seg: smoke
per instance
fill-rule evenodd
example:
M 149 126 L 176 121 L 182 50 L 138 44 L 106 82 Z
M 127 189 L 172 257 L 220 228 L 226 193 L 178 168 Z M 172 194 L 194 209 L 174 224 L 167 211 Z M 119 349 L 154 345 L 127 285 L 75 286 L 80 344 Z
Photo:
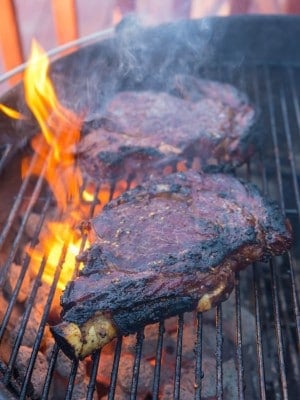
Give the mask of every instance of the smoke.
M 51 69 L 51 76 L 57 89 L 59 98 L 65 106 L 76 112 L 83 113 L 87 121 L 101 117 L 101 113 L 107 102 L 118 90 L 166 90 L 169 81 L 175 73 L 196 74 L 200 65 L 210 57 L 211 50 L 208 44 L 212 36 L 209 21 L 200 21 L 184 20 L 146 28 L 141 21 L 134 15 L 129 14 L 119 24 L 116 28 L 114 37 L 86 47 L 54 63 Z
M 135 89 L 143 88 L 160 90 L 164 90 L 170 77 L 177 73 L 186 73 L 191 74 L 196 73 L 199 66 L 210 57 L 207 44 L 210 39 L 211 32 L 208 21 L 199 24 L 199 21 L 184 20 L 173 23 L 164 24 L 159 26 L 146 28 L 133 16 L 129 16 L 122 21 L 116 29 L 118 37 L 120 62 L 119 69 L 124 89 Z
M 87 122 L 99 119 L 107 103 L 115 93 L 121 90 L 167 90 L 172 77 L 178 73 L 199 75 L 199 68 L 210 60 L 214 54 L 213 48 L 210 44 L 213 33 L 210 20 L 185 20 L 153 26 L 145 26 L 141 20 L 134 15 L 128 14 L 115 29 L 115 33 L 112 37 L 82 48 L 75 52 L 51 63 L 50 76 L 54 84 L 59 99 L 64 106 L 83 116 Z M 21 89 L 15 93 L 19 103 L 18 108 L 23 111 L 24 101 Z

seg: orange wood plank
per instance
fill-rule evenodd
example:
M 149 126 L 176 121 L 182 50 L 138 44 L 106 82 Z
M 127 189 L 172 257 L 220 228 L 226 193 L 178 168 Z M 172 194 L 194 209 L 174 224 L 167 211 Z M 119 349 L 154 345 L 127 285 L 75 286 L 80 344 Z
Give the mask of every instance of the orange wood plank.
M 77 17 L 75 0 L 52 0 L 52 8 L 54 23 L 56 34 L 58 44 L 63 44 L 73 40 L 77 39 L 78 35 Z
M 22 47 L 15 8 L 13 0 L 0 0 L 0 46 L 5 70 L 9 70 L 19 65 L 24 61 Z M 10 83 L 14 84 L 20 79 L 21 75 L 20 74 L 10 79 Z

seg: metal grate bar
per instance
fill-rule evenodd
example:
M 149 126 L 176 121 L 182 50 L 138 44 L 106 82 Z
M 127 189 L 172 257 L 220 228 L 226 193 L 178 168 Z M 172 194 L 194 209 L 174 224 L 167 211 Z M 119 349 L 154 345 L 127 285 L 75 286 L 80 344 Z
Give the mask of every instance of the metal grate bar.
M 87 392 L 86 400 L 93 400 L 95 391 L 96 385 L 97 372 L 100 359 L 101 351 L 96 351 L 98 352 L 93 353 L 91 359 L 92 357 L 92 367 L 91 372 L 90 379 Z
M 183 333 L 184 317 L 182 313 L 178 318 L 178 326 L 177 337 L 176 358 L 175 370 L 174 387 L 174 399 L 179 399 L 180 397 L 180 383 L 181 373 L 182 353 L 182 345 Z
M 298 349 L 300 349 L 300 319 L 299 300 L 297 294 L 298 292 L 296 286 L 295 274 L 294 269 L 295 271 L 294 265 L 294 261 L 291 255 L 291 252 L 288 252 L 289 261 L 290 269 L 289 271 L 291 284 L 291 288 L 293 303 L 295 319 L 296 324 L 297 344 Z
M 202 338 L 203 324 L 203 320 L 202 313 L 197 313 L 197 337 L 195 353 L 196 358 L 195 373 L 195 400 L 201 400 L 202 384 L 203 375 L 202 366 Z
M 223 367 L 222 363 L 223 353 L 223 343 L 222 320 L 222 306 L 221 304 L 217 306 L 216 311 L 216 396 L 218 400 L 222 400 L 223 398 Z
M 278 295 L 278 286 L 275 274 L 274 264 L 271 260 L 270 265 L 272 286 L 273 304 L 274 309 L 275 327 L 277 342 L 277 346 L 279 366 L 279 371 L 281 382 L 282 395 L 285 400 L 288 400 L 287 381 L 286 375 L 283 344 L 281 328 L 280 323 L 279 302 Z
M 117 340 L 114 356 L 112 371 L 111 376 L 110 385 L 108 395 L 108 400 L 113 400 L 114 398 L 117 380 L 118 369 L 120 361 L 122 344 L 122 338 L 120 335 Z
M 41 397 L 41 400 L 47 400 L 49 395 L 50 387 L 52 381 L 54 370 L 58 355 L 59 351 L 59 349 L 56 343 L 55 343 L 53 347 L 48 367 L 44 385 L 43 390 Z
M 242 341 L 242 334 L 241 311 L 240 289 L 239 274 L 240 273 L 236 273 L 235 280 L 235 304 L 236 326 L 236 363 L 237 367 L 238 387 L 238 399 L 243 400 L 244 398 L 244 371 L 243 364 Z
M 162 355 L 163 343 L 163 337 L 165 330 L 164 323 L 162 320 L 159 324 L 158 333 L 157 347 L 156 351 L 155 364 L 154 374 L 153 381 L 153 386 L 152 395 L 153 399 L 158 399 L 159 395 L 160 374 L 161 370 Z
M 266 388 L 265 377 L 264 370 L 265 372 L 264 363 L 263 353 L 262 334 L 262 325 L 259 300 L 260 296 L 259 289 L 257 269 L 256 264 L 253 264 L 253 280 L 254 292 L 255 314 L 256 338 L 256 346 L 258 366 L 259 390 L 261 400 L 266 400 Z
M 297 123 L 298 129 L 298 133 L 300 136 L 300 109 L 298 97 L 296 92 L 296 88 L 297 86 L 295 82 L 294 74 L 294 70 L 291 68 L 287 68 L 288 75 L 289 77 L 290 85 L 295 112 Z
M 281 167 L 279 151 L 279 145 L 277 135 L 277 127 L 275 117 L 274 101 L 270 78 L 270 73 L 268 68 L 264 68 L 267 94 L 268 105 L 269 117 L 271 131 L 271 135 L 273 143 L 272 147 L 274 152 L 276 169 L 277 180 L 279 192 L 280 205 L 282 210 L 285 210 L 284 193 L 283 189 L 283 185 L 281 173 L 282 167 Z
M 297 209 L 296 208 L 290 209 L 292 208 L 286 208 L 285 211 L 286 215 L 296 215 L 298 216 L 299 214 Z
M 0 158 L 0 175 L 1 175 L 3 171 L 5 166 L 9 160 L 11 152 L 13 147 L 12 144 L 7 144 L 3 146 L 1 144 L 0 153 L 1 157 Z
M 134 363 L 133 368 L 132 379 L 130 397 L 131 400 L 136 399 L 137 395 L 138 381 L 140 365 L 142 354 L 142 350 L 144 338 L 144 330 L 142 330 L 137 333 L 136 338 L 137 339 L 136 344 L 136 351 Z
M 66 392 L 65 396 L 65 400 L 71 400 L 74 387 L 75 380 L 77 372 L 79 360 L 73 360 L 72 362 L 71 371 L 70 371 L 68 383 Z

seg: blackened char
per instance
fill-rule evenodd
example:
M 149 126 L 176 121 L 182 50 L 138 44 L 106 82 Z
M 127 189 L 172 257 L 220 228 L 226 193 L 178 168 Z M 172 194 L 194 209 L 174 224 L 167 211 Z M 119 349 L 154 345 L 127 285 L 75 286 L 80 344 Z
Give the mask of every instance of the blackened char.
M 256 117 L 254 109 L 245 95 L 229 84 L 200 79 L 185 75 L 177 75 L 168 83 L 168 92 L 140 91 L 119 92 L 109 103 L 96 128 L 84 137 L 77 149 L 78 162 L 82 169 L 89 176 L 96 180 L 104 180 L 127 179 L 133 175 L 137 175 L 137 181 L 141 182 L 151 175 L 160 176 L 165 165 L 175 167 L 179 161 L 197 169 L 212 165 L 216 166 L 239 165 L 253 154 L 255 142 L 253 128 Z M 199 162 L 192 163 L 196 157 Z
M 61 298 L 63 320 L 81 325 L 99 311 L 108 314 L 121 334 L 133 333 L 145 325 L 182 312 L 194 309 L 204 311 L 226 299 L 233 288 L 235 272 L 252 262 L 280 254 L 290 247 L 292 242 L 291 228 L 281 213 L 278 205 L 262 197 L 256 187 L 224 174 L 200 174 L 193 171 L 171 174 L 158 180 L 150 181 L 125 193 L 105 206 L 101 214 L 92 220 L 92 246 L 83 256 L 85 266 L 79 277 L 69 283 Z

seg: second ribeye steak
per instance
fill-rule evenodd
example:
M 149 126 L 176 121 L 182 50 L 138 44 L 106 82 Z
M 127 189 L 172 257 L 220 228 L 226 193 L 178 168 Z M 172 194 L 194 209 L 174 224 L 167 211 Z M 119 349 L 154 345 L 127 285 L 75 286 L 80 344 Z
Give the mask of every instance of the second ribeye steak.
M 226 165 L 235 166 L 242 163 L 253 154 L 256 141 L 253 128 L 256 114 L 247 97 L 231 85 L 197 78 L 185 75 L 177 75 L 170 82 L 168 91 L 157 92 L 151 91 L 127 91 L 116 94 L 108 104 L 104 113 L 98 122 L 99 127 L 94 129 L 83 138 L 77 149 L 78 162 L 83 172 L 97 181 L 112 181 L 134 177 L 139 184 L 151 176 L 161 176 L 164 168 L 170 166 L 175 170 L 178 163 L 183 163 L 189 168 L 200 169 L 211 165 L 220 167 Z

